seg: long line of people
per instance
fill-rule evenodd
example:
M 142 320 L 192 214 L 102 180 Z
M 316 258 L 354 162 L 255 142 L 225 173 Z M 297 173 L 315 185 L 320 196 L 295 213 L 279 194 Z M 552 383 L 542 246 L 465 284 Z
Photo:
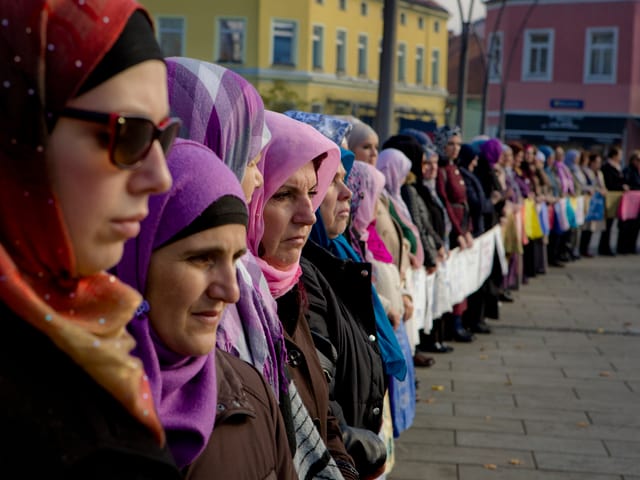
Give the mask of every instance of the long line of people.
M 374 479 L 390 473 L 394 463 L 393 440 L 412 424 L 416 399 L 415 367 L 431 367 L 435 355 L 454 351 L 448 341 L 472 342 L 476 335 L 492 332 L 485 318 L 499 318 L 499 301 L 512 301 L 509 291 L 548 268 L 589 252 L 591 232 L 603 228 L 600 253 L 609 254 L 606 190 L 638 188 L 640 155 L 634 152 L 623 182 L 618 150 L 612 149 L 601 173 L 598 155 L 482 139 L 464 146 L 459 128 L 442 127 L 432 136 L 410 129 L 381 142 L 373 128 L 357 120 L 293 111 L 284 114 L 266 111 L 258 92 L 243 77 L 218 65 L 187 58 L 162 59 L 147 12 L 133 0 L 0 1 L 0 62 L 7 67 L 0 92 L 1 120 L 0 295 L 5 321 L 0 367 L 1 424 L 5 433 L 0 455 L 9 476 L 69 478 Z M 467 249 L 501 224 L 506 263 L 496 254 L 482 287 L 435 317 L 429 282 L 446 270 L 452 256 Z M 618 252 L 634 252 L 637 218 L 621 222 Z

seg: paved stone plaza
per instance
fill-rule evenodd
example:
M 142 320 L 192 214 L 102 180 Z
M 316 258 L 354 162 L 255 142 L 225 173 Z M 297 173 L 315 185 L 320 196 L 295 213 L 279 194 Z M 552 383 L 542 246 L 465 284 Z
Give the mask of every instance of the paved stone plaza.
M 517 302 L 502 307 L 500 321 L 491 322 L 494 334 L 481 336 L 472 344 L 455 344 L 455 353 L 436 356 L 436 366 L 418 370 L 419 394 L 415 424 L 396 443 L 396 465 L 388 478 L 392 480 L 640 480 L 640 256 L 619 256 L 614 258 L 584 259 L 538 277 L 513 294 Z

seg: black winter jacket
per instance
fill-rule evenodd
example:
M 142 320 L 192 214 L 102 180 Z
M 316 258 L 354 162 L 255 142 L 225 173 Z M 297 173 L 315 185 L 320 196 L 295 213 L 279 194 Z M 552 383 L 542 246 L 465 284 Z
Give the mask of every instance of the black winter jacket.
M 334 414 L 338 414 L 335 402 L 339 405 L 343 422 L 352 427 L 364 428 L 378 433 L 381 428 L 383 399 L 386 387 L 386 383 L 380 351 L 376 339 L 376 327 L 372 304 L 371 275 L 371 265 L 338 258 L 309 239 L 304 248 L 301 263 L 303 279 L 309 302 L 309 325 L 314 332 L 329 339 L 337 351 L 334 385 L 332 395 Z
M 0 443 L 0 463 L 3 467 L 2 478 L 59 478 L 70 479 L 179 480 L 181 476 L 168 450 L 159 446 L 150 431 L 127 412 L 125 408 L 64 353 L 55 346 L 51 340 L 5 307 L 0 305 L 0 316 L 3 326 L 0 344 L 0 426 L 2 433 Z

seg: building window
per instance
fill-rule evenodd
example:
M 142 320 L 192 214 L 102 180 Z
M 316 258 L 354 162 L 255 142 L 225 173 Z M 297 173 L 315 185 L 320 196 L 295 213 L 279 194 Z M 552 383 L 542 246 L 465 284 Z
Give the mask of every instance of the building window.
M 361 15 L 363 16 L 367 16 L 368 14 L 368 4 L 365 2 L 361 2 L 360 7 Z
M 419 18 L 418 16 L 418 28 L 421 30 L 425 29 L 424 28 L 424 17 L 420 16 Z
M 323 52 L 324 28 L 319 25 L 313 25 L 312 48 L 312 69 L 323 69 Z
M 406 14 L 403 12 L 401 12 L 400 15 L 400 24 L 402 25 L 406 25 Z
M 440 54 L 439 50 L 432 50 L 431 65 L 431 87 L 438 87 L 440 84 L 439 76 L 440 64 Z
M 347 7 L 347 0 L 339 0 L 339 9 L 343 11 L 346 11 Z
M 167 56 L 184 56 L 185 34 L 185 18 L 167 17 L 158 17 L 158 41 L 164 55 Z
M 588 28 L 586 34 L 585 63 L 585 72 L 584 79 L 585 83 L 616 83 L 618 35 L 618 27 L 607 27 L 605 28 Z
M 368 39 L 366 35 L 360 34 L 358 37 L 358 76 L 367 76 L 367 47 Z
M 503 50 L 503 32 L 490 33 L 488 41 L 489 63 L 489 80 L 492 82 L 500 82 L 502 74 Z
M 406 83 L 406 44 L 402 43 L 398 43 L 397 58 L 398 63 L 397 76 L 397 81 L 401 83 Z
M 316 4 L 323 5 L 324 5 L 324 0 L 315 0 Z
M 243 63 L 244 59 L 245 36 L 246 28 L 246 23 L 244 19 L 218 19 L 218 33 L 219 31 L 217 61 L 221 63 Z
M 415 66 L 416 70 L 416 85 L 423 85 L 424 81 L 424 47 L 418 45 L 416 48 L 416 59 L 415 57 L 416 62 Z
M 346 54 L 347 32 L 344 30 L 338 30 L 336 38 L 336 73 L 340 74 L 344 74 L 346 71 Z
M 549 29 L 537 29 L 535 30 L 525 30 L 525 36 L 523 62 L 523 80 L 542 81 L 552 81 L 554 32 Z
M 284 65 L 295 66 L 296 26 L 294 21 L 281 21 L 279 20 L 272 23 L 273 53 L 272 63 L 275 65 Z
M 440 24 L 438 20 L 434 21 L 434 31 L 435 33 L 439 33 L 440 29 Z

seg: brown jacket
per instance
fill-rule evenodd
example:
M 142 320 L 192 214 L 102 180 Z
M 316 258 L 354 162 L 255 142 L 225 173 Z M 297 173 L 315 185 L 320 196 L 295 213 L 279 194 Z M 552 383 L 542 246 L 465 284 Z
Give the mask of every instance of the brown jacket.
M 278 314 L 284 328 L 285 338 L 288 355 L 289 373 L 298 390 L 300 396 L 329 451 L 340 469 L 345 479 L 358 478 L 353 461 L 346 451 L 342 438 L 342 434 L 337 419 L 329 412 L 329 386 L 319 360 L 308 323 L 303 313 L 306 308 L 307 299 L 301 300 L 301 294 L 299 284 L 283 296 L 277 299 L 278 307 Z
M 187 478 L 195 480 L 227 479 L 246 480 L 297 479 L 282 417 L 276 400 L 269 386 L 257 370 L 247 363 L 227 353 L 216 350 L 216 365 L 218 389 L 217 414 L 213 433 L 204 451 L 188 469 Z

